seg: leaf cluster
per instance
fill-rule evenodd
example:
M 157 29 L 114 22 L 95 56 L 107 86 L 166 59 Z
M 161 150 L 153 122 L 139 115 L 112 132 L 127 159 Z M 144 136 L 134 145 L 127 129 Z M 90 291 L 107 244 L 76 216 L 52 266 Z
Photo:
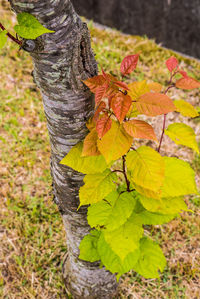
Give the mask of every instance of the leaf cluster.
M 166 260 L 158 244 L 152 240 L 148 227 L 152 225 L 160 225 L 168 222 L 175 218 L 183 211 L 189 211 L 183 199 L 183 195 L 197 194 L 195 179 L 195 173 L 188 163 L 177 158 L 164 156 L 160 154 L 164 134 L 168 135 L 175 143 L 189 147 L 199 153 L 194 130 L 187 125 L 180 123 L 171 124 L 166 130 L 166 118 L 168 113 L 175 111 L 185 116 L 192 117 L 198 116 L 196 109 L 186 101 L 180 100 L 173 101 L 167 94 L 168 90 L 174 87 L 188 89 L 200 87 L 200 83 L 187 75 L 186 71 L 180 70 L 176 57 L 171 57 L 165 62 L 170 74 L 169 84 L 166 90 L 157 82 L 149 82 L 143 81 L 126 84 L 123 79 L 135 69 L 139 58 L 139 54 L 127 56 L 122 62 L 120 70 L 122 76 L 121 80 L 103 71 L 101 75 L 83 81 L 95 95 L 95 114 L 87 123 L 89 132 L 84 140 L 73 147 L 68 154 L 60 163 L 70 167 L 85 174 L 84 185 L 79 189 L 80 206 L 89 204 L 87 219 L 92 229 L 89 235 L 85 236 L 80 245 L 80 254 L 79 258 L 90 262 L 99 261 L 111 272 L 116 274 L 117 278 L 132 269 L 146 278 L 157 278 L 166 265 Z M 161 136 L 159 142 L 152 126 L 146 122 L 135 118 L 141 114 L 154 117 L 162 114 L 164 118 Z M 157 144 L 157 149 L 147 146 L 133 147 L 137 138 L 151 140 Z M 177 74 L 182 75 L 181 79 L 176 79 Z

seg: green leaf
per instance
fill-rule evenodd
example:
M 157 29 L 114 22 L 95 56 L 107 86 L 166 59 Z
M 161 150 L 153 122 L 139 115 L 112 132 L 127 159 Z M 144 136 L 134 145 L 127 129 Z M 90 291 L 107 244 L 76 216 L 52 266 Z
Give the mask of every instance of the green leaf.
M 127 154 L 126 161 L 127 167 L 130 172 L 130 176 L 131 182 L 143 187 L 157 192 L 163 183 L 164 179 L 164 161 L 160 154 L 151 148 L 146 146 L 142 146 L 136 151 L 131 151 Z
M 93 174 L 97 173 L 102 172 L 108 167 L 104 158 L 102 155 L 98 156 L 88 156 L 84 157 L 80 155 L 82 155 L 83 146 L 83 142 L 80 142 L 72 148 L 69 152 L 62 160 L 60 163 L 68 166 L 79 172 L 86 174 Z
M 181 123 L 176 123 L 169 125 L 169 126 L 166 131 L 165 129 L 165 134 L 169 136 L 176 144 L 179 144 L 187 146 L 193 149 L 198 153 L 199 153 L 199 150 L 198 145 L 196 140 L 196 136 L 193 129 L 189 126 L 185 124 Z
M 105 240 L 105 239 L 102 233 L 99 239 L 97 247 L 98 248 L 98 252 L 100 256 L 102 262 L 106 268 L 108 270 L 112 273 L 118 273 L 118 277 L 127 272 L 131 270 L 136 263 L 140 255 L 140 253 L 139 249 L 137 249 L 127 255 L 122 262 L 118 255 L 116 255 L 109 245 Z
M 140 257 L 137 263 L 133 268 L 133 269 L 141 275 L 146 278 L 159 278 L 159 275 L 158 270 L 163 271 L 166 265 L 166 260 L 161 249 L 160 248 L 156 243 L 149 239 L 145 237 L 141 239 L 140 244 Z
M 110 193 L 117 188 L 114 182 L 117 181 L 117 177 L 116 173 L 111 172 L 110 170 L 106 169 L 104 172 L 95 174 L 89 174 L 85 176 L 84 181 L 85 185 L 81 187 L 79 191 L 80 205 L 86 205 L 98 202 L 103 199 Z
M 131 146 L 134 138 L 127 134 L 125 130 L 122 125 L 115 121 L 112 121 L 112 126 L 110 130 L 102 137 L 102 139 L 97 141 L 98 148 L 101 153 L 105 158 L 107 162 L 108 163 L 109 163 L 118 159 L 122 156 L 127 153 Z
M 3 31 L 1 31 L 0 34 L 0 49 L 2 49 L 6 43 L 7 41 L 7 31 L 5 30 Z
M 86 235 L 81 242 L 79 247 L 80 251 L 80 253 L 79 258 L 86 261 L 93 262 L 100 260 L 100 257 L 97 250 L 97 244 L 100 234 L 100 232 L 94 230 L 89 233 L 91 234 Z
M 136 197 L 134 196 L 134 192 L 128 193 L 130 192 L 125 192 L 120 194 L 116 191 L 111 192 L 104 200 L 97 203 L 91 205 L 88 209 L 88 222 L 91 227 L 98 227 L 105 226 L 107 230 L 114 230 L 126 222 L 131 215 L 134 208 L 136 204 Z
M 173 219 L 178 215 L 174 214 L 176 215 L 173 214 L 167 215 L 166 214 L 152 213 L 148 211 L 144 211 L 137 215 L 139 215 L 141 219 L 143 224 L 146 225 L 159 225 L 170 222 Z
M 106 241 L 110 246 L 114 253 L 118 255 L 122 261 L 123 261 L 126 256 L 131 252 L 139 248 L 139 241 L 143 234 L 143 231 L 141 219 L 134 214 L 124 223 L 124 224 L 115 230 L 113 231 L 109 231 L 105 230 L 103 234 Z
M 19 36 L 26 39 L 35 39 L 45 33 L 51 33 L 56 32 L 45 28 L 33 15 L 24 12 L 17 15 L 17 19 L 19 24 L 14 27 L 14 29 Z
M 165 178 L 164 183 L 162 189 L 162 197 L 176 197 L 184 195 L 193 194 L 198 194 L 195 181 L 195 173 L 188 163 L 177 158 L 169 157 L 164 157 L 165 165 Z
M 199 114 L 195 108 L 189 103 L 183 100 L 175 100 L 174 103 L 176 107 L 176 111 L 181 113 L 184 116 L 189 117 L 193 117 L 191 118 L 199 116 Z
M 187 206 L 182 198 L 178 197 L 171 198 L 173 197 L 158 199 L 150 198 L 142 196 L 141 195 L 140 200 L 145 209 L 151 212 L 156 212 L 154 213 L 173 215 L 179 213 L 183 211 L 188 211 L 188 210 Z

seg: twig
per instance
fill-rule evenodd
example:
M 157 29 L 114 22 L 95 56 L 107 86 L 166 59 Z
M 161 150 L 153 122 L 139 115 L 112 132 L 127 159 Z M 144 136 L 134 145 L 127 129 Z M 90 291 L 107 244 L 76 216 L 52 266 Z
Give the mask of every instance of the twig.
M 22 46 L 22 41 L 21 41 L 16 38 L 11 34 L 10 34 L 8 31 L 6 35 L 13 41 L 19 45 Z M 7 31 L 4 26 L 0 23 L 0 27 L 3 31 L 6 30 Z

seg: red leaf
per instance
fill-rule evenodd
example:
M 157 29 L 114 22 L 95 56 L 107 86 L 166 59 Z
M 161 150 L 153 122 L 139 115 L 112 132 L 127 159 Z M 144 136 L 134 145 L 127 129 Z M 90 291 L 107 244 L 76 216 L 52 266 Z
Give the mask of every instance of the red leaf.
M 184 70 L 179 70 L 179 73 L 185 78 L 189 77 L 188 76 L 187 72 L 183 71 Z
M 95 105 L 97 106 L 105 96 L 106 94 L 106 92 L 109 86 L 106 82 L 104 85 L 98 87 L 95 92 Z
M 139 56 L 139 54 L 134 54 L 136 55 L 129 55 L 124 58 L 121 64 L 120 70 L 123 76 L 124 76 L 131 73 L 136 67 L 138 62 Z
M 122 123 L 132 104 L 132 100 L 130 96 L 124 94 L 119 92 L 112 98 L 111 103 L 111 107 L 113 111 L 120 123 Z
M 172 72 L 178 65 L 178 60 L 173 56 L 172 56 L 166 61 L 166 65 L 169 71 Z
M 153 140 L 157 141 L 157 139 L 154 131 L 152 126 L 147 123 L 147 122 L 139 120 L 130 120 L 130 121 L 123 123 L 124 128 L 129 135 L 136 138 L 142 138 L 146 139 Z
M 200 82 L 196 80 L 191 77 L 187 77 L 189 76 L 185 77 L 184 77 L 180 79 L 176 82 L 176 87 L 178 88 L 190 90 L 197 88 L 199 88 L 200 86 Z
M 136 104 L 137 109 L 139 112 L 148 116 L 155 116 L 168 113 L 176 110 L 176 108 L 171 99 L 166 95 L 165 94 L 148 92 L 140 97 L 136 102 L 135 104 Z
M 96 126 L 96 130 L 98 134 L 98 137 L 101 138 L 110 130 L 112 124 L 112 120 L 110 118 L 108 114 L 103 114 L 105 115 L 101 117 L 97 122 Z
M 93 121 L 96 122 L 99 116 L 100 112 L 102 112 L 106 107 L 106 106 L 105 102 L 102 101 L 97 108 L 95 113 L 93 117 Z
M 109 79 L 107 77 L 107 75 L 104 71 L 102 67 L 101 66 L 102 74 L 105 80 Z
M 117 82 L 114 82 L 114 84 L 123 89 L 128 91 L 129 89 L 127 84 L 123 82 L 119 81 L 115 81 Z
M 89 87 L 92 92 L 95 93 L 98 87 L 102 86 L 105 82 L 106 81 L 104 77 L 102 75 L 98 75 L 83 81 L 86 86 Z

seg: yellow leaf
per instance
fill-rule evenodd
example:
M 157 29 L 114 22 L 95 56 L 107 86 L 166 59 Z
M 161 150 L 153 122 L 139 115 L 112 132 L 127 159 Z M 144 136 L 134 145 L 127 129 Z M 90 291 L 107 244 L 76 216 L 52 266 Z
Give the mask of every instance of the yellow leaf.
M 144 94 L 150 91 L 150 89 L 146 81 L 147 80 L 145 80 L 138 82 L 134 82 L 128 85 L 129 91 L 128 90 L 128 94 L 132 99 L 134 101 L 135 101 L 139 98 Z
M 189 103 L 183 100 L 175 100 L 174 103 L 176 107 L 176 111 L 180 113 L 184 116 L 189 117 L 193 117 L 191 118 L 199 116 L 199 114 L 195 108 Z
M 175 123 L 170 125 L 169 126 L 166 131 L 165 129 L 165 134 L 169 136 L 176 144 L 179 144 L 187 146 L 191 148 L 197 152 L 198 154 L 199 152 L 199 150 L 198 145 L 196 140 L 196 136 L 193 129 L 189 126 L 185 124 L 181 123 Z
M 164 157 L 165 165 L 165 178 L 164 183 L 162 187 L 162 197 L 176 197 L 184 195 L 194 194 L 198 194 L 195 179 L 195 173 L 194 171 L 188 163 L 184 161 L 177 158 L 171 157 Z
M 153 191 L 147 188 L 142 187 L 132 182 L 132 187 L 139 193 L 147 197 L 150 197 L 156 199 L 160 199 L 162 197 L 162 193 L 161 189 L 156 192 Z M 131 177 L 130 175 L 132 174 L 128 173 L 128 177 L 131 182 Z
M 129 91 L 128 90 L 128 95 L 131 97 L 132 101 L 137 101 L 140 97 L 142 95 L 150 91 L 150 89 L 146 81 L 147 80 L 142 80 L 144 81 L 134 82 L 128 85 Z M 127 115 L 127 117 L 136 117 L 136 116 L 141 113 L 137 110 L 136 106 L 137 105 L 133 102 L 131 107 Z
M 98 135 L 97 134 L 96 129 L 93 129 L 86 137 L 84 140 L 83 147 L 82 157 L 87 156 L 97 156 L 101 154 L 98 149 L 97 146 Z
M 101 153 L 104 157 L 106 159 L 107 163 L 109 163 L 118 159 L 122 156 L 127 153 L 131 146 L 134 138 L 127 134 L 122 125 L 115 121 L 112 121 L 112 126 L 110 130 L 104 135 L 102 139 L 97 141 L 98 148 Z
M 159 192 L 158 191 L 162 185 L 164 180 L 164 165 L 165 167 L 164 161 L 161 155 L 157 152 L 151 148 L 146 146 L 141 146 L 140 148 L 135 151 L 131 151 L 127 154 L 126 161 L 127 167 L 128 169 L 131 173 L 130 177 L 132 182 L 138 185 L 151 190 L 155 192 Z

